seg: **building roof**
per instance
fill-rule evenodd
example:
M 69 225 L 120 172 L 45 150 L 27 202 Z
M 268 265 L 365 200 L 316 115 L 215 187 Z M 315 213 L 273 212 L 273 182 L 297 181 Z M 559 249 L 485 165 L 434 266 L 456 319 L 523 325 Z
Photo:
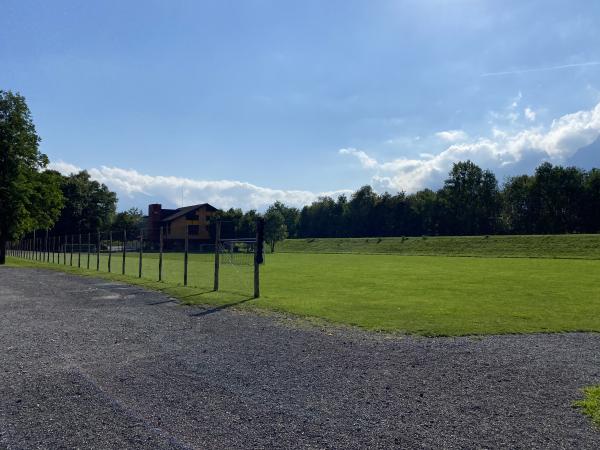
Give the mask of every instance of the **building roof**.
M 204 207 L 209 211 L 216 211 L 218 209 L 207 203 L 195 205 L 179 208 L 174 211 L 177 211 L 161 220 L 164 222 L 169 222 L 174 220 L 188 213 L 193 211 Z

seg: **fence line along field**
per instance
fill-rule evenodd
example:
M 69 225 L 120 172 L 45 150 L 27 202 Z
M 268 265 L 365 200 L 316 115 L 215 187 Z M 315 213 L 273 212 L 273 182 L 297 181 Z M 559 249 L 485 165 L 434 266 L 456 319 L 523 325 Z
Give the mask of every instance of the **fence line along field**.
M 262 298 L 256 301 L 240 303 L 239 307 L 258 307 L 372 329 L 427 335 L 454 335 L 576 331 L 600 331 L 600 293 L 598 247 L 592 244 L 600 243 L 597 235 L 572 236 L 440 238 L 409 238 L 424 241 L 432 248 L 437 239 L 447 241 L 438 247 L 442 256 L 408 256 L 400 254 L 312 253 L 298 251 L 302 246 L 310 252 L 312 243 L 305 240 L 285 241 L 281 249 L 295 248 L 295 252 L 279 252 L 268 255 L 268 263 L 261 268 Z M 222 293 L 212 293 L 213 256 L 209 254 L 189 254 L 189 289 L 178 288 L 183 270 L 183 255 L 179 253 L 166 253 L 164 259 L 162 290 L 171 291 L 187 303 L 227 305 L 250 297 L 251 275 L 250 266 L 222 265 Z M 465 240 L 477 258 L 443 256 L 450 246 L 448 240 Z M 157 280 L 158 262 L 156 254 L 143 254 L 143 279 Z M 126 258 L 126 279 L 136 283 L 138 255 L 132 254 Z M 490 240 L 503 240 L 503 250 L 495 252 L 499 257 L 483 257 Z M 12 257 L 11 264 L 40 266 L 39 264 Z M 345 243 L 339 238 L 335 244 L 357 249 L 357 239 Z M 362 247 L 379 245 L 376 239 L 363 240 Z M 120 257 L 113 260 L 113 272 L 120 273 Z M 101 255 L 101 265 L 105 264 L 106 255 Z M 506 257 L 507 251 L 518 258 Z M 43 264 L 47 266 L 65 268 L 54 264 Z

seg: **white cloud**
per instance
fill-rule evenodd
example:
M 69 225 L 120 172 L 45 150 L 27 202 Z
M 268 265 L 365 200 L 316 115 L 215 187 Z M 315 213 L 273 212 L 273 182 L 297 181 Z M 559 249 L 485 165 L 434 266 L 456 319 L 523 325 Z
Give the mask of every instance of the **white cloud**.
M 448 131 L 443 131 L 436 133 L 437 137 L 447 142 L 456 142 L 465 140 L 469 137 L 464 131 L 460 130 L 446 130 Z
M 61 161 L 56 162 L 52 162 L 48 165 L 48 169 L 57 171 L 65 175 L 69 175 L 75 173 L 80 172 L 82 169 L 72 164 Z
M 316 193 L 303 190 L 284 190 L 261 187 L 246 182 L 227 180 L 199 180 L 170 176 L 157 176 L 142 174 L 135 170 L 102 166 L 98 168 L 87 169 L 92 179 L 105 184 L 118 194 L 119 198 L 125 198 L 136 201 L 140 206 L 164 199 L 171 203 L 164 206 L 181 206 L 182 193 L 185 205 L 207 202 L 219 208 L 239 207 L 245 210 L 252 209 L 257 209 L 261 210 L 278 200 L 282 201 L 291 206 L 302 206 L 310 203 L 321 196 L 330 196 L 335 197 L 343 193 L 349 193 L 349 190 Z M 81 169 L 69 163 L 60 161 L 50 164 L 49 168 L 67 174 L 80 171 Z
M 460 143 L 454 143 L 436 155 L 421 155 L 420 159 L 399 158 L 388 162 L 380 162 L 363 151 L 355 149 L 339 152 L 357 157 L 364 168 L 374 172 L 373 181 L 384 189 L 413 192 L 440 181 L 454 162 L 469 159 L 484 167 L 493 169 L 517 164 L 527 156 L 533 155 L 539 162 L 546 159 L 556 163 L 563 162 L 580 148 L 593 142 L 600 134 L 600 103 L 591 109 L 565 115 L 553 121 L 549 127 L 538 126 L 515 132 L 508 132 L 493 128 L 491 138 L 483 137 Z
M 525 107 L 524 113 L 525 117 L 530 121 L 535 121 L 536 119 L 536 112 L 531 109 L 532 108 L 527 107 L 526 109 Z
M 522 74 L 534 72 L 552 71 L 559 70 L 600 65 L 600 61 L 591 61 L 589 62 L 578 63 L 572 64 L 567 64 L 547 67 L 543 67 L 524 69 L 510 70 L 506 71 L 494 72 L 483 73 L 480 77 L 487 77 L 509 75 L 518 74 Z
M 339 150 L 339 154 L 351 155 L 356 157 L 360 162 L 363 167 L 368 168 L 372 168 L 377 167 L 378 164 L 376 160 L 370 157 L 363 151 L 358 150 L 353 148 L 344 148 Z

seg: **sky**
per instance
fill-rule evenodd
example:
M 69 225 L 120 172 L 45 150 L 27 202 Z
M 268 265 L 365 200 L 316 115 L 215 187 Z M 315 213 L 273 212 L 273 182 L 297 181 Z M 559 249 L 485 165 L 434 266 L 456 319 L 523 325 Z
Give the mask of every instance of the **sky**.
M 0 88 L 25 95 L 51 167 L 64 173 L 84 169 L 118 193 L 120 209 L 160 202 L 167 208 L 206 201 L 220 208 L 262 209 L 277 199 L 299 207 L 321 196 L 349 193 L 368 183 L 380 192 L 408 192 L 441 186 L 453 162 L 469 159 L 497 174 L 501 183 L 508 176 L 531 172 L 542 160 L 558 164 L 600 165 L 600 51 L 600 1 L 498 0 L 302 0 L 226 0 L 62 1 L 0 0 Z M 577 150 L 588 147 L 585 158 Z

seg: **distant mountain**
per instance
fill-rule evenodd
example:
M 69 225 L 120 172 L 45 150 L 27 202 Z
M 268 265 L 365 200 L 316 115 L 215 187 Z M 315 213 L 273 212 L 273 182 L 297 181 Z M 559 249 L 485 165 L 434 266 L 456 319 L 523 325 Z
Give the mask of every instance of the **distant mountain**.
M 587 146 L 581 148 L 567 160 L 565 165 L 579 167 L 585 169 L 600 168 L 600 136 L 594 142 Z

